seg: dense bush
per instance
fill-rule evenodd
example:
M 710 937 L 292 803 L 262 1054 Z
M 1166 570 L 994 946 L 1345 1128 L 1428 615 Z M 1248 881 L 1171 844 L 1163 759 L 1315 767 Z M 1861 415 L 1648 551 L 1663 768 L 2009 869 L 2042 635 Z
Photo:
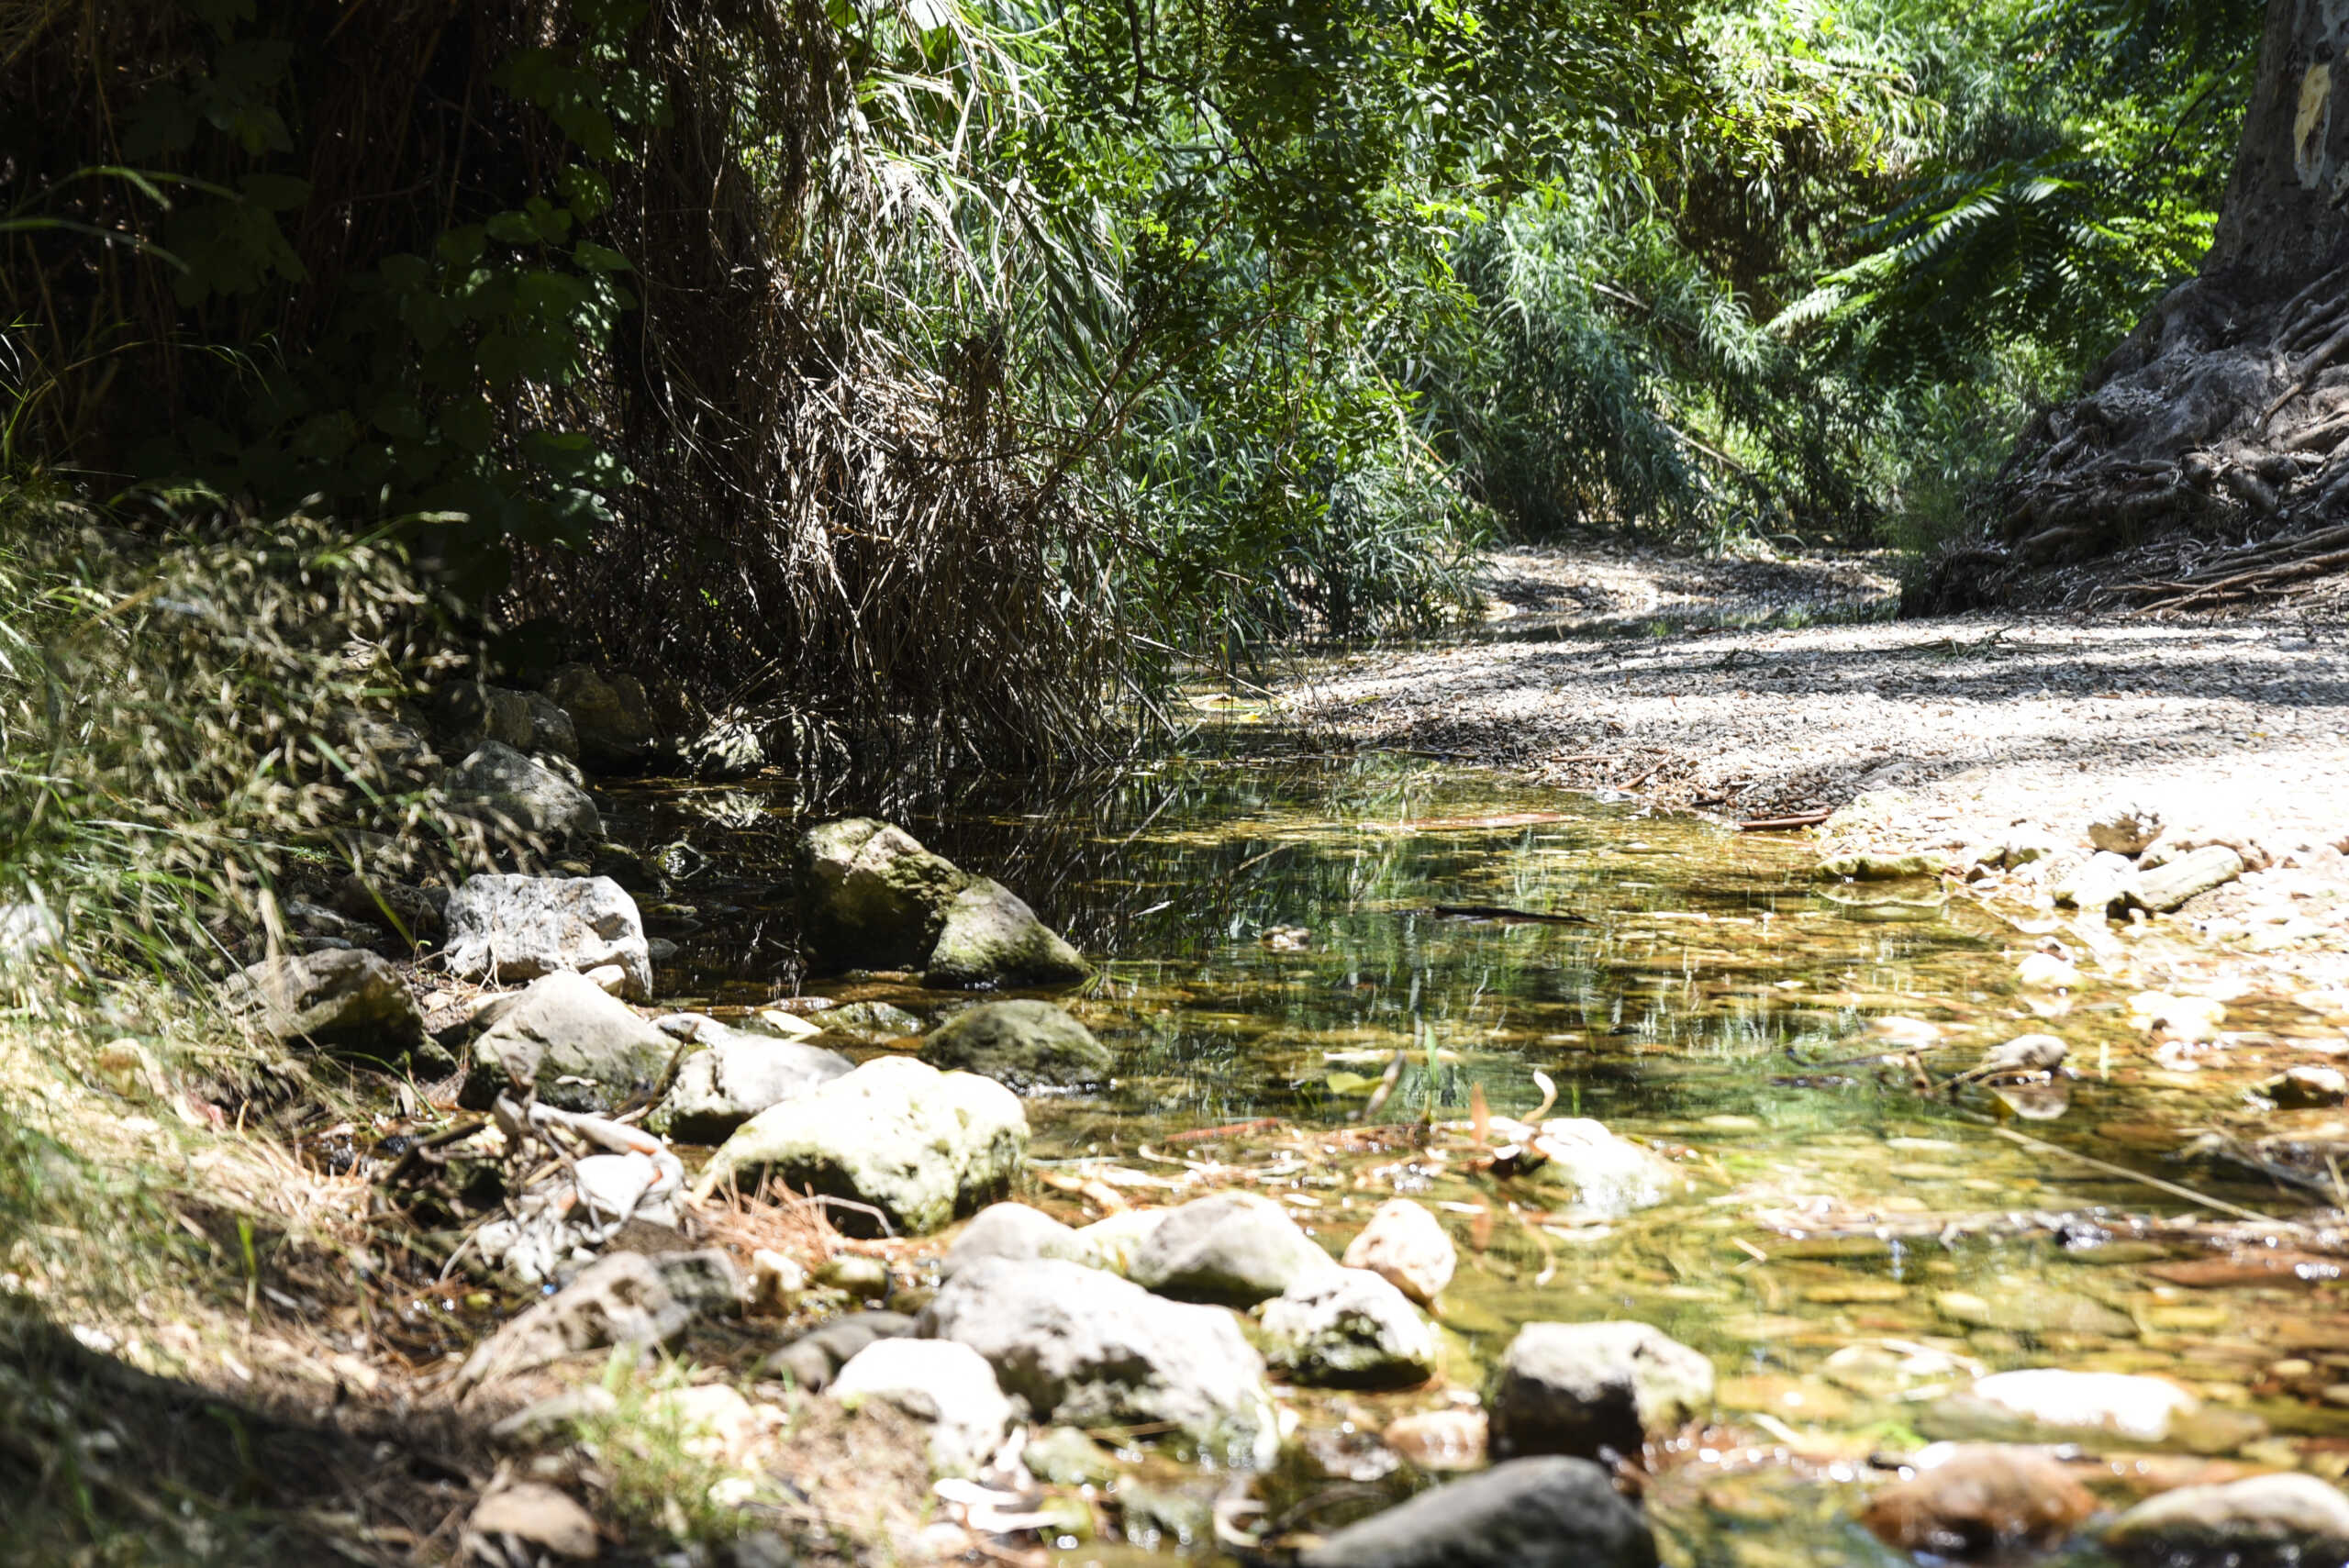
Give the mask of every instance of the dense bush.
M 2208 233 L 2257 17 L 2248 0 L 2017 0 L 1961 11 L 1904 0 L 1733 6 L 1252 0 L 1103 6 L 1004 0 L 391 0 L 336 10 L 289 0 L 32 0 L 0 22 L 0 315 L 6 465 L 138 524 L 139 493 L 202 494 L 242 516 L 317 516 L 406 551 L 429 582 L 497 617 L 725 699 L 796 709 L 836 732 L 995 759 L 1042 757 L 1098 734 L 1110 703 L 1193 660 L 1232 661 L 1269 638 L 1408 628 L 1457 611 L 1479 538 L 1599 525 L 1694 539 L 1926 538 L 1949 527 L 2022 412 L 2098 356 Z

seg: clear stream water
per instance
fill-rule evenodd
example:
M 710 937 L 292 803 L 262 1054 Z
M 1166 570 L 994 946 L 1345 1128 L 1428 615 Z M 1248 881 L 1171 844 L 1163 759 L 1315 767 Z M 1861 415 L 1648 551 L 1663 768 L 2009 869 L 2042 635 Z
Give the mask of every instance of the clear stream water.
M 1355 1513 L 1418 1482 L 1369 1437 L 1398 1414 L 1444 1407 L 1528 1319 L 1639 1318 L 1709 1353 L 1723 1378 L 1719 1422 L 1651 1492 L 1668 1557 L 1694 1564 L 1874 1563 L 1899 1561 L 1852 1521 L 1867 1457 L 1915 1448 L 1920 1413 L 1970 1365 L 2165 1372 L 2265 1420 L 2275 1433 L 2251 1455 L 2290 1463 L 2349 1449 L 2349 1413 L 2275 1383 L 2270 1363 L 2299 1355 L 2317 1383 L 2349 1381 L 2349 1325 L 2333 1282 L 2208 1291 L 2166 1284 L 2143 1270 L 2192 1253 L 2097 1232 L 1981 1229 L 1998 1214 L 2179 1214 L 2192 1205 L 2000 1135 L 2000 1126 L 2277 1215 L 2303 1207 L 2284 1193 L 2169 1159 L 2212 1101 L 2212 1081 L 2157 1062 L 2112 996 L 2087 990 L 2054 1019 L 2012 978 L 2028 938 L 1961 900 L 1935 912 L 1920 888 L 1869 890 L 1905 906 L 1866 908 L 1815 882 L 1808 845 L 1393 755 L 1282 761 L 1262 746 L 1139 765 L 1041 807 L 1015 789 L 899 817 L 936 850 L 1011 884 L 1102 964 L 1097 984 L 1066 1001 L 1120 1059 L 1110 1092 L 1031 1102 L 1040 1171 L 1084 1175 L 1087 1157 L 1173 1180 L 1187 1160 L 1252 1173 L 1334 1249 L 1392 1192 L 1442 1205 L 1464 1260 L 1444 1303 L 1448 1388 L 1309 1397 L 1297 1496 L 1353 1478 L 1368 1483 Z M 685 881 L 667 922 L 685 948 L 667 978 L 709 1006 L 752 1004 L 802 988 L 769 916 L 785 848 L 805 817 L 786 794 L 687 789 L 631 794 L 622 804 L 638 842 L 686 841 L 710 870 Z M 1558 1106 L 1673 1154 L 1687 1185 L 1666 1204 L 1607 1222 L 1556 1209 L 1556 1191 L 1473 1172 L 1464 1137 L 1438 1138 L 1439 1159 L 1355 1120 L 1397 1051 L 1406 1065 L 1371 1124 L 1464 1121 L 1476 1086 L 1497 1116 L 1531 1112 L 1537 1069 L 1555 1083 Z M 1926 1059 L 1948 1072 L 2015 1033 L 2055 1029 L 2083 1070 L 2059 1116 L 2022 1121 L 1989 1093 L 1936 1097 L 1877 1066 L 1881 1018 L 1921 1018 L 1943 1031 Z M 886 1000 L 927 1016 L 955 999 L 881 980 L 804 987 L 840 1001 Z M 1435 910 L 1471 904 L 1580 917 L 1580 923 L 1451 917 Z M 1170 1136 L 1263 1118 L 1280 1127 L 1168 1143 Z M 1130 1550 L 1085 1546 L 1067 1562 L 1128 1562 Z M 1074 1217 L 1075 1201 L 1041 1184 L 1025 1195 Z M 1265 940 L 1275 929 L 1303 930 L 1302 951 Z M 2249 1016 L 2230 1028 L 2295 1027 Z

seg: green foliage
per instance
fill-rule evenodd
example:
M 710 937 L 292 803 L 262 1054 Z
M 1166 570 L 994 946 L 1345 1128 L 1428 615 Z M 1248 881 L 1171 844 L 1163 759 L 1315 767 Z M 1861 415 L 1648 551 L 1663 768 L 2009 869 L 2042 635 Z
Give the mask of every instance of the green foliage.
M 83 963 L 119 973 L 139 969 L 168 978 L 227 967 L 222 930 L 257 918 L 277 934 L 272 892 L 289 856 L 326 851 L 332 825 L 352 822 L 446 840 L 458 832 L 398 756 L 371 746 L 362 714 L 388 715 L 407 684 L 399 662 L 421 668 L 406 639 L 429 621 L 417 591 L 394 553 L 306 518 L 262 527 L 201 512 L 194 496 L 161 545 L 141 544 L 63 499 L 0 487 L 0 904 L 32 904 L 48 909 Z
M 556 617 L 607 656 L 807 713 L 837 729 L 1036 755 L 1093 732 L 1119 685 L 1143 693 L 1186 658 L 1237 659 L 1268 638 L 1412 628 L 1456 613 L 1483 531 L 1622 527 L 1694 541 L 1899 534 L 1953 516 L 2021 411 L 2102 351 L 2208 236 L 2258 7 L 2244 0 L 2013 0 L 1965 11 L 1912 0 L 485 0 L 438 32 L 375 6 L 324 27 L 296 0 L 106 2 L 14 25 L 0 96 L 12 127 L 54 121 L 0 230 L 13 461 L 81 473 L 85 488 L 191 479 L 272 516 L 300 509 L 406 538 L 429 573 L 507 619 Z
M 2263 9 L 2244 0 L 2203 8 L 2159 0 L 2052 0 L 1957 11 L 1903 0 L 1810 0 L 1740 7 L 1702 17 L 1701 104 L 1629 170 L 1596 164 L 1466 235 L 1455 261 L 1476 306 L 1414 365 L 1435 439 L 1460 461 L 1464 482 L 1517 531 L 1536 536 L 1575 525 L 1626 526 L 1714 542 L 1739 535 L 1880 537 L 1913 549 L 1965 527 L 1968 502 L 2029 412 L 2101 358 L 2163 290 L 2190 272 L 2210 237 Z

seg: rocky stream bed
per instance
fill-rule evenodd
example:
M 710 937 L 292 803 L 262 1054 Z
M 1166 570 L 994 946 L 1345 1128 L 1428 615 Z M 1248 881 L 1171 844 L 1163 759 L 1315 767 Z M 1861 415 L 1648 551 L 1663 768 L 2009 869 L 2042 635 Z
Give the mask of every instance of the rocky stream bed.
M 1870 1563 L 2002 1552 L 2061 1562 L 2349 1559 L 2349 1227 L 2341 1215 L 2349 995 L 2217 962 L 2184 899 L 2164 911 L 2158 823 L 2145 843 L 1981 845 L 1964 855 L 1871 850 L 1865 817 L 1773 835 L 1402 757 L 1308 758 L 1255 740 L 1122 770 L 1039 810 L 1019 788 L 877 819 L 833 817 L 774 782 L 604 784 L 570 863 L 292 904 L 292 950 L 249 970 L 238 1004 L 292 1050 L 351 1062 L 363 1110 L 278 1109 L 315 1208 L 366 1216 L 368 1309 L 289 1277 L 255 1303 L 292 1357 L 350 1359 L 405 1403 L 485 1432 L 495 1467 L 442 1544 L 495 1563 L 642 1556 L 645 1536 L 612 1518 L 647 1455 L 669 1456 L 653 1518 L 712 1542 L 662 1560 L 1379 1564 Z M 483 793 L 556 826 L 574 811 L 517 746 Z M 400 909 L 433 933 L 420 962 L 387 929 Z

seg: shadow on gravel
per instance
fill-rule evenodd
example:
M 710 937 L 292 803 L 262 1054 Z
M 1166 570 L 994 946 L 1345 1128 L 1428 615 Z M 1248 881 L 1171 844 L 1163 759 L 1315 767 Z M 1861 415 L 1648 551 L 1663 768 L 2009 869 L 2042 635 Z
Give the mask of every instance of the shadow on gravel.
M 146 1372 L 83 1344 L 74 1334 L 18 1305 L 0 1315 L 0 1557 L 12 1563 L 182 1562 L 276 1564 L 340 1562 L 391 1564 L 453 1555 L 457 1529 L 488 1472 L 486 1441 L 440 1414 L 395 1425 L 385 1413 L 347 1410 L 343 1387 L 310 1390 L 318 1404 L 305 1415 L 288 1398 L 235 1395 Z

